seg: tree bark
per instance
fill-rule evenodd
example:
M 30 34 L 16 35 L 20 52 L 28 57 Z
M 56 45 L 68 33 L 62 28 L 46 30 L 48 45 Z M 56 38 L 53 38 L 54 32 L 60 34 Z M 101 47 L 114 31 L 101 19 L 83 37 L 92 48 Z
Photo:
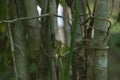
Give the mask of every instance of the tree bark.
M 29 66 L 32 64 L 35 64 L 37 68 L 37 70 L 33 73 L 35 74 L 31 75 L 31 79 L 41 80 L 45 80 L 44 79 L 42 74 L 45 74 L 41 71 L 45 69 L 44 68 L 40 66 L 43 66 L 43 62 L 41 62 L 45 59 L 43 59 L 44 57 L 42 55 L 40 47 L 41 42 L 39 41 L 41 40 L 40 37 L 40 23 L 38 18 L 37 18 L 35 19 L 34 19 L 26 21 L 26 24 L 28 32 L 28 49 L 29 55 L 28 53 L 29 57 L 30 55 Z M 36 0 L 24 0 L 25 5 L 26 15 L 27 17 L 34 16 L 38 16 L 37 5 L 37 4 Z
M 13 33 L 14 44 L 15 50 L 15 59 L 17 71 L 16 75 L 17 73 L 18 77 L 17 75 L 18 79 L 19 80 L 29 80 L 28 75 L 27 69 L 27 65 L 26 50 L 26 42 L 25 44 L 26 40 L 25 26 L 22 21 L 18 21 L 20 22 L 16 22 L 14 26 Z M 24 5 L 23 7 L 22 4 L 23 6 L 23 2 L 20 0 L 14 0 L 15 6 L 13 7 L 16 7 L 15 12 L 15 18 L 24 17 L 25 15 Z
M 52 15 L 56 14 L 57 9 L 56 5 L 55 0 L 44 0 L 42 5 L 41 6 L 42 10 L 42 14 L 48 13 L 52 14 L 50 16 L 42 18 L 41 21 L 42 22 L 41 27 L 41 35 L 42 39 L 41 42 L 42 40 L 42 45 L 41 47 L 44 52 L 44 54 L 46 58 L 46 61 L 44 57 L 45 63 L 45 67 L 46 67 L 48 68 L 47 73 L 47 77 L 49 77 L 45 79 L 48 80 L 57 80 L 56 71 L 55 61 L 54 57 L 55 55 L 54 48 L 55 40 L 58 40 L 58 29 L 57 22 L 57 18 L 54 16 Z M 49 68 L 46 66 L 50 66 Z
M 73 73 L 72 76 L 73 80 L 87 80 L 87 65 L 86 64 L 87 62 L 85 54 L 85 49 L 84 45 L 85 45 L 83 40 L 85 35 L 84 28 L 85 30 L 84 25 L 80 25 L 85 21 L 85 17 L 84 16 L 80 16 L 81 15 L 87 14 L 86 13 L 85 5 L 83 1 L 84 0 L 78 0 L 78 12 L 77 13 L 79 16 L 81 18 L 78 19 L 77 26 L 76 34 L 75 47 L 76 48 L 73 55 L 72 65 L 72 69 Z M 74 20 L 74 18 L 75 12 L 74 8 L 75 8 L 76 5 L 75 2 L 74 0 L 71 8 L 72 10 L 72 15 Z M 84 47 L 79 47 L 79 46 L 83 46 Z M 74 21 L 73 19 L 73 23 Z
M 105 41 L 104 39 L 107 34 L 108 26 L 109 26 L 109 22 L 107 20 L 109 19 L 111 11 L 111 4 L 112 0 L 104 0 L 102 1 L 98 0 L 96 1 L 95 10 L 95 17 L 94 15 L 95 19 L 94 17 L 95 21 L 94 24 L 95 28 L 94 43 L 94 47 L 96 47 L 96 49 L 94 49 L 94 69 L 95 73 L 94 71 L 95 75 L 94 73 L 95 77 L 95 80 L 108 80 L 108 73 L 107 75 L 108 70 L 107 72 L 108 66 L 108 53 L 107 55 L 108 51 L 108 47 L 109 47 L 107 43 L 107 38 Z M 100 19 L 101 18 L 103 19 Z

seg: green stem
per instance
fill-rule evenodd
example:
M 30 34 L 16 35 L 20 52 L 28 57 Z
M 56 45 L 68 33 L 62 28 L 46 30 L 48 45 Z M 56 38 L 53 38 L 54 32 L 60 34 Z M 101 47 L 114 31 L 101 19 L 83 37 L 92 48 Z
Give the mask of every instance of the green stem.
M 60 56 L 59 60 L 58 64 L 59 64 L 61 76 L 61 79 L 64 80 L 64 72 L 62 59 Z
M 69 80 L 70 67 L 72 62 L 72 58 L 74 46 L 76 36 L 76 32 L 78 19 L 78 12 L 77 14 L 78 10 L 78 0 L 76 0 L 75 3 L 76 7 L 75 5 L 75 15 L 73 25 L 73 31 L 71 40 L 70 49 L 68 60 L 68 62 L 65 75 L 65 80 Z

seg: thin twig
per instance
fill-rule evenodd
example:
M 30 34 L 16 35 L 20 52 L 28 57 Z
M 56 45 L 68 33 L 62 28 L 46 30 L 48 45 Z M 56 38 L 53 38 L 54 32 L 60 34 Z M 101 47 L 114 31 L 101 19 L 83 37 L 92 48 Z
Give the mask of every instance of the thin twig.
M 48 13 L 38 16 L 26 17 L 18 18 L 11 20 L 6 20 L 0 21 L 0 23 L 13 23 L 19 21 L 26 20 L 39 18 L 49 16 L 51 14 Z

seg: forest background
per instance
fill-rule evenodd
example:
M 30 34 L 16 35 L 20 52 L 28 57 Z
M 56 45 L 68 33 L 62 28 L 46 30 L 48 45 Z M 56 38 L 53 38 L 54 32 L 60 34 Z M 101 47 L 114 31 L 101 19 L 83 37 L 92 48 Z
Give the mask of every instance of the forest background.
M 119 74 L 120 74 L 120 34 L 120 0 L 0 0 L 0 80 L 119 80 L 120 78 Z M 58 8 L 61 3 L 63 10 L 63 15 L 58 15 Z M 60 22 L 56 19 L 61 18 L 63 21 L 63 25 L 60 27 L 58 27 Z M 41 7 L 41 15 L 38 14 L 37 6 Z

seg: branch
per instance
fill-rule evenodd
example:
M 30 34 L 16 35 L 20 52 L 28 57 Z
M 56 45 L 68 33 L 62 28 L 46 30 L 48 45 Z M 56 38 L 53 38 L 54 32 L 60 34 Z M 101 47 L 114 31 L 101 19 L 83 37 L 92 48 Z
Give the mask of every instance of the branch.
M 47 13 L 40 16 L 36 16 L 28 17 L 17 18 L 12 20 L 6 20 L 0 21 L 0 25 L 2 23 L 13 23 L 19 21 L 26 20 L 39 18 L 49 16 L 51 14 Z

